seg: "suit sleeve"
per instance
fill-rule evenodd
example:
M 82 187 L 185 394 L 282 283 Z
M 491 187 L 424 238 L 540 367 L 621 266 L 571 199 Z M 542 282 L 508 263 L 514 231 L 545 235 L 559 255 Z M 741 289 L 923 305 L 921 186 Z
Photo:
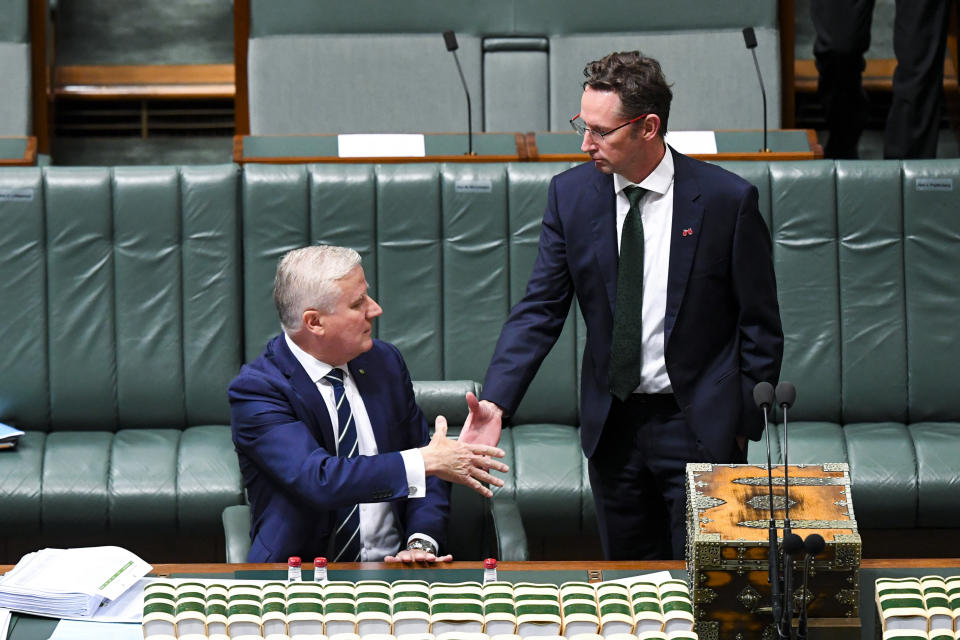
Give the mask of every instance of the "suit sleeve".
M 258 472 L 268 475 L 275 486 L 316 509 L 330 510 L 357 503 L 390 501 L 407 497 L 408 491 L 402 456 L 397 452 L 346 459 L 340 458 L 323 448 L 302 418 L 296 414 L 286 394 L 291 392 L 289 388 L 282 388 L 282 383 L 258 370 L 246 367 L 229 387 L 233 437 L 236 448 L 254 464 Z
M 736 225 L 732 255 L 732 271 L 734 292 L 738 303 L 738 324 L 743 402 L 744 414 L 741 419 L 739 434 L 758 441 L 762 436 L 762 415 L 753 402 L 753 387 L 762 380 L 775 385 L 779 377 L 783 351 L 783 336 L 778 303 L 772 253 L 771 235 L 758 209 L 758 193 L 756 187 L 751 186 L 741 203 Z
M 548 203 L 542 222 L 538 253 L 524 297 L 512 310 L 503 328 L 484 381 L 482 397 L 495 403 L 511 414 L 515 411 L 544 358 L 555 343 L 563 328 L 573 298 L 574 288 L 567 262 L 567 245 L 561 219 L 558 212 L 557 178 L 553 177 L 548 193 Z
M 450 484 L 434 476 L 426 476 L 426 494 L 424 498 L 405 500 L 402 508 L 403 512 L 404 542 L 412 533 L 424 533 L 435 539 L 440 549 L 444 549 L 447 541 L 447 521 L 449 514 Z M 395 427 L 400 433 L 407 434 L 407 448 L 426 446 L 430 440 L 429 431 L 426 419 L 416 402 L 409 372 L 401 355 L 394 345 L 389 345 L 392 354 L 396 359 L 401 375 L 405 410 L 405 414 Z

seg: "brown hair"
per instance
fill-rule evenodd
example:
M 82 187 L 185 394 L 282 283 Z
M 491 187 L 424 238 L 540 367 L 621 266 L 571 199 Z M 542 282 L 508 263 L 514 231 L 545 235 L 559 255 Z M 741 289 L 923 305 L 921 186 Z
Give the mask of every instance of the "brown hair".
M 582 85 L 595 90 L 616 92 L 621 101 L 624 117 L 631 119 L 645 113 L 653 113 L 659 116 L 661 123 L 659 133 L 661 137 L 666 134 L 672 93 L 670 86 L 666 81 L 659 63 L 656 59 L 643 56 L 638 50 L 630 52 L 614 52 L 601 59 L 588 63 L 583 70 L 586 80 Z

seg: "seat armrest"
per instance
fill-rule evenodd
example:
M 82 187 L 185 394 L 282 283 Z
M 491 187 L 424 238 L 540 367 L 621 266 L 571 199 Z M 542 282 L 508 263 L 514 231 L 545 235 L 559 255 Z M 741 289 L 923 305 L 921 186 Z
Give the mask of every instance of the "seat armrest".
M 498 559 L 504 561 L 525 561 L 529 559 L 529 551 L 525 532 L 517 503 L 511 498 L 495 497 L 491 502 L 491 514 Z
M 241 563 L 246 562 L 250 547 L 250 509 L 246 504 L 229 506 L 222 511 L 222 520 L 224 528 L 226 563 Z

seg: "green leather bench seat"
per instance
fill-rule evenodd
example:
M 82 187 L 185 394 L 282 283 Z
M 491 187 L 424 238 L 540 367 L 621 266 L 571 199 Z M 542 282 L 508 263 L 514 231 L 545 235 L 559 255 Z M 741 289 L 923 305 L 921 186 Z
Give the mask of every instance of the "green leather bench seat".
M 0 452 L 0 522 L 6 559 L 41 540 L 111 542 L 152 539 L 174 560 L 201 535 L 218 536 L 222 508 L 243 503 L 224 389 L 243 361 L 254 358 L 278 328 L 270 293 L 277 258 L 288 249 L 316 242 L 347 244 L 362 252 L 373 293 L 386 310 L 375 330 L 401 348 L 416 381 L 481 380 L 508 309 L 522 296 L 534 257 L 549 179 L 568 164 L 459 164 L 245 166 L 106 168 L 10 168 L 0 171 L 0 188 L 28 195 L 0 202 L 0 418 L 28 431 L 17 450 Z M 799 397 L 791 413 L 791 463 L 849 462 L 855 510 L 863 529 L 950 529 L 960 526 L 954 505 L 960 474 L 960 396 L 953 391 L 960 355 L 953 328 L 960 306 L 960 254 L 954 249 L 960 232 L 960 161 L 735 163 L 725 165 L 757 185 L 763 214 L 771 227 L 786 345 L 782 379 L 796 383 Z M 466 514 L 455 523 L 460 558 L 479 555 L 480 539 L 512 535 L 511 557 L 575 557 L 597 547 L 593 507 L 577 430 L 578 365 L 585 329 L 574 308 L 556 347 L 548 357 L 502 440 L 512 469 L 491 505 L 465 493 L 456 499 Z M 440 386 L 422 399 L 431 416 L 442 411 L 463 420 L 462 394 Z M 489 510 L 522 520 L 521 532 L 491 530 Z M 763 442 L 750 444 L 750 461 L 763 461 Z M 780 456 L 779 434 L 772 432 L 773 456 Z
M 131 534 L 159 538 L 219 537 L 219 512 L 242 499 L 239 471 L 230 436 L 228 407 L 224 389 L 241 364 L 240 230 L 236 197 L 240 178 L 236 166 L 182 168 L 10 169 L 0 172 L 0 190 L 14 190 L 24 197 L 0 203 L 4 232 L 0 237 L 0 418 L 28 431 L 16 450 L 0 452 L 0 522 L 8 561 L 39 539 L 65 545 L 85 534 L 101 542 Z
M 457 33 L 459 58 L 472 98 L 472 125 L 475 131 L 569 131 L 568 121 L 579 109 L 584 65 L 613 51 L 639 49 L 660 60 L 677 97 L 669 125 L 675 129 L 755 129 L 764 120 L 753 62 L 743 45 L 742 27 L 754 26 L 762 54 L 758 58 L 769 86 L 780 85 L 777 0 L 746 0 L 721 5 L 707 0 L 683 0 L 666 5 L 650 0 L 604 0 L 587 4 L 573 0 L 495 0 L 481 4 L 460 0 L 424 0 L 399 4 L 373 0 L 299 0 L 286 2 L 282 13 L 268 0 L 251 0 L 248 63 L 250 133 L 254 135 L 387 132 L 407 133 L 465 130 L 466 106 L 455 64 L 439 36 L 446 29 Z M 776 129 L 780 120 L 779 92 L 773 91 L 767 108 L 770 125 Z

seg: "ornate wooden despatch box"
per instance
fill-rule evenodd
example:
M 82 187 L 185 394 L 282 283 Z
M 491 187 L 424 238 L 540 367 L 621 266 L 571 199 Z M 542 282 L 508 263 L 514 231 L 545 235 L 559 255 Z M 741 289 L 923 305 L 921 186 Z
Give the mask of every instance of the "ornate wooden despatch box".
M 768 544 L 769 502 L 768 475 L 765 465 L 716 465 L 700 463 L 687 465 L 688 519 L 687 566 L 691 582 L 697 631 L 701 640 L 773 638 L 768 577 Z M 819 533 L 826 542 L 826 548 L 811 565 L 807 597 L 810 618 L 849 619 L 858 617 L 858 573 L 862 549 L 853 510 L 847 463 L 815 465 L 789 465 L 790 518 L 793 532 L 804 538 L 811 533 Z M 773 491 L 779 538 L 782 544 L 784 485 L 783 465 L 773 467 Z M 796 612 L 800 608 L 803 562 L 802 557 L 795 562 L 794 579 Z

